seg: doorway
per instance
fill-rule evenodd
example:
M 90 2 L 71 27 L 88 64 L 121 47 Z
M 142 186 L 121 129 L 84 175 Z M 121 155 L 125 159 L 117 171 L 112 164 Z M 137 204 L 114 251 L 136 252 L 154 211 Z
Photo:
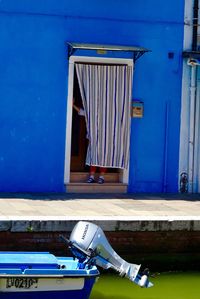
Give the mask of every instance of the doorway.
M 70 172 L 77 171 L 88 172 L 88 167 L 84 165 L 87 148 L 86 130 L 84 118 L 79 116 L 74 113 L 72 107 L 73 99 L 74 95 L 78 104 L 82 105 L 81 100 L 80 91 L 78 85 L 77 76 L 75 70 L 75 62 L 99 64 L 127 65 L 133 67 L 133 61 L 129 59 L 98 58 L 96 57 L 86 57 L 70 56 L 69 67 L 68 90 L 67 120 L 66 139 L 65 169 L 65 184 L 70 183 Z M 128 184 L 128 168 L 126 169 L 120 170 L 120 182 Z M 119 170 L 114 169 L 110 172 L 115 172 Z

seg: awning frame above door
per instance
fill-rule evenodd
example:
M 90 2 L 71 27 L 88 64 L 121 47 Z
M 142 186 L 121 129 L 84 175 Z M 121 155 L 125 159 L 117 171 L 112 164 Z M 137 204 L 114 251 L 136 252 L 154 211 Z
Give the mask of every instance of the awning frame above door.
M 147 52 L 150 52 L 150 50 L 145 48 L 133 46 L 128 46 L 110 45 L 106 45 L 92 44 L 74 43 L 69 42 L 67 43 L 68 49 L 68 60 L 72 54 L 73 55 L 76 51 L 77 50 L 93 50 L 100 51 L 104 52 L 109 51 L 128 52 L 132 54 L 132 58 L 134 62 Z

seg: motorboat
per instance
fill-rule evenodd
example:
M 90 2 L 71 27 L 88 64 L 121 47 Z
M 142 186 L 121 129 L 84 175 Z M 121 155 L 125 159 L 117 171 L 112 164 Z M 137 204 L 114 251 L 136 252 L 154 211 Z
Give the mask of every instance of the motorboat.
M 135 264 L 131 264 L 122 259 L 114 250 L 109 243 L 104 233 L 100 227 L 93 223 L 83 221 L 79 221 L 75 226 L 69 238 L 62 236 L 60 237 L 66 242 L 72 253 L 72 257 L 58 257 L 48 252 L 0 252 L 0 299 L 37 299 L 41 298 L 56 299 L 89 299 L 94 283 L 100 275 L 99 268 L 107 269 L 111 268 L 118 272 L 121 276 L 126 277 L 141 287 L 150 287 L 153 285 L 149 280 L 148 271 L 140 272 L 140 265 Z

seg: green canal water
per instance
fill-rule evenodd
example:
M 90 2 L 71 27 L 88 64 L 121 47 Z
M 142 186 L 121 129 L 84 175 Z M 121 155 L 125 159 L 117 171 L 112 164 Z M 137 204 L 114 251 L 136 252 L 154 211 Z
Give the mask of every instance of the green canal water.
M 116 275 L 109 274 L 105 274 L 101 275 L 99 279 L 95 285 L 91 294 L 90 299 L 200 299 L 200 272 L 178 272 L 174 273 L 162 273 L 155 278 L 150 279 L 154 283 L 154 287 L 147 289 L 140 288 L 130 281 L 128 279 L 119 277 Z

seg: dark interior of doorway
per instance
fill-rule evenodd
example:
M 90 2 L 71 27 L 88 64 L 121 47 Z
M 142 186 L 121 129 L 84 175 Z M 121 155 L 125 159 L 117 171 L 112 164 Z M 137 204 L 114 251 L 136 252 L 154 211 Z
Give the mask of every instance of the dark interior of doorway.
M 86 165 L 85 162 L 87 151 L 88 141 L 86 137 L 87 134 L 86 129 L 86 125 L 84 116 L 79 116 L 76 110 L 74 109 L 73 108 L 72 121 L 72 133 L 71 154 L 71 164 L 70 171 L 73 172 L 89 172 L 89 166 Z M 83 108 L 83 107 L 79 85 L 76 70 L 74 70 L 74 81 L 73 94 L 74 104 L 78 107 Z M 115 173 L 120 171 L 118 169 L 110 168 L 106 171 L 110 173 Z
M 86 128 L 85 117 L 83 116 L 79 116 L 79 115 L 75 109 L 73 109 L 72 120 L 72 134 L 71 155 L 71 171 L 74 172 L 76 171 L 81 172 L 88 172 L 89 168 L 86 164 L 85 166 L 85 161 L 87 150 L 87 145 L 88 141 L 86 137 Z M 78 107 L 83 108 L 79 86 L 76 71 L 74 71 L 74 81 L 73 96 L 74 104 Z

